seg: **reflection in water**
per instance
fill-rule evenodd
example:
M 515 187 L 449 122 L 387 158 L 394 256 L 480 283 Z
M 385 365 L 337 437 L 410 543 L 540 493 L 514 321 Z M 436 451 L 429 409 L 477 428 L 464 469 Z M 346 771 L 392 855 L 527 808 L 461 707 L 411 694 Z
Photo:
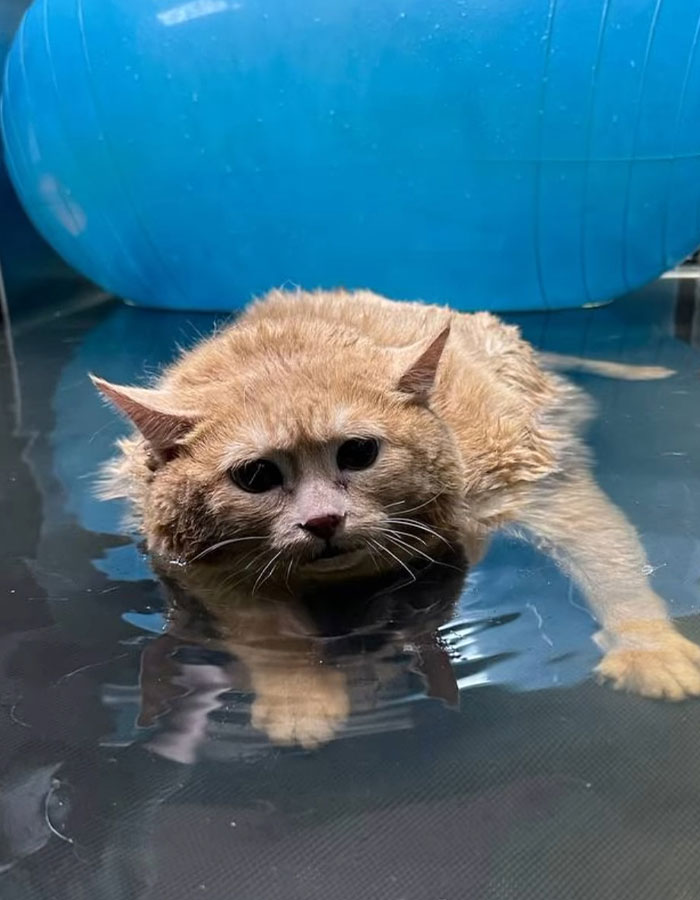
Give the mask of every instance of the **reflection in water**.
M 312 748 L 341 735 L 355 736 L 411 727 L 410 706 L 402 702 L 419 692 L 453 706 L 458 703 L 458 690 L 449 650 L 439 631 L 452 614 L 463 587 L 467 566 L 461 558 L 446 557 L 420 571 L 413 583 L 390 576 L 308 591 L 304 595 L 256 598 L 253 604 L 218 593 L 214 604 L 209 603 L 210 593 L 193 593 L 191 572 L 174 577 L 171 570 L 163 580 L 169 608 L 166 631 L 146 642 L 141 650 L 139 721 L 144 740 L 124 749 L 87 750 L 69 755 L 59 741 L 31 739 L 5 768 L 0 795 L 0 872 L 11 872 L 20 860 L 26 860 L 13 897 L 33 897 L 38 886 L 31 873 L 40 870 L 42 855 L 64 845 L 72 852 L 59 855 L 62 869 L 54 897 L 126 898 L 143 896 L 152 879 L 148 832 L 156 807 L 184 784 L 203 744 L 240 711 L 230 698 L 253 697 L 245 706 L 258 741 Z
M 459 557 L 449 556 L 424 569 L 412 583 L 393 574 L 362 581 L 307 587 L 304 593 L 259 596 L 252 600 L 230 589 L 197 591 L 197 575 L 187 570 L 164 577 L 172 609 L 167 631 L 144 650 L 141 672 L 141 724 L 149 725 L 162 716 L 165 723 L 151 745 L 159 752 L 181 762 L 192 762 L 205 735 L 207 714 L 223 705 L 222 696 L 230 691 L 252 694 L 251 721 L 255 730 L 266 735 L 273 743 L 313 748 L 331 739 L 351 721 L 349 735 L 398 727 L 395 713 L 385 698 L 412 673 L 421 676 L 426 694 L 456 705 L 459 695 L 447 648 L 437 631 L 452 614 L 463 585 L 466 567 Z

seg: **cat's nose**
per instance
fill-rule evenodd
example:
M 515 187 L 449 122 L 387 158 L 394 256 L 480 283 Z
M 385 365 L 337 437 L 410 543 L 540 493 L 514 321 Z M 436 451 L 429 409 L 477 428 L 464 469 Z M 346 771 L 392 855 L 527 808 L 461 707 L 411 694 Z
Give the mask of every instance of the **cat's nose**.
M 304 523 L 300 523 L 300 527 L 316 537 L 326 540 L 330 540 L 336 533 L 344 518 L 343 516 L 335 514 L 328 514 L 311 518 Z

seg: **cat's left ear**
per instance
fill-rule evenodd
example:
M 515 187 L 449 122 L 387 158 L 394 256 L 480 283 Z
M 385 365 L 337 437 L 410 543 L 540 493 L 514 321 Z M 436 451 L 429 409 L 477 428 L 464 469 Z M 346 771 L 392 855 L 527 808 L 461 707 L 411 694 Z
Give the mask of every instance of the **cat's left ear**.
M 401 351 L 402 358 L 408 353 L 419 353 L 412 360 L 399 379 L 397 389 L 401 392 L 409 395 L 417 402 L 426 403 L 433 388 L 437 373 L 438 367 L 450 333 L 451 327 L 449 323 L 436 337 L 429 340 L 426 347 L 426 342 Z
M 197 425 L 197 417 L 175 409 L 167 393 L 161 390 L 117 385 L 90 374 L 91 381 L 105 398 L 133 423 L 146 440 L 157 458 L 165 462 L 176 454 L 179 442 Z

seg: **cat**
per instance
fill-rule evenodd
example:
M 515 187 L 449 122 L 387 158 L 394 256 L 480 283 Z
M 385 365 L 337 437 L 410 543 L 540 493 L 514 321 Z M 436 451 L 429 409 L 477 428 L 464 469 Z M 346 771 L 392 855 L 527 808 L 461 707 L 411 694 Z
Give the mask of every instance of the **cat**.
M 516 329 L 488 313 L 462 314 L 443 307 L 390 300 L 366 291 L 272 292 L 252 305 L 235 322 L 181 355 L 151 388 L 119 386 L 93 376 L 96 387 L 137 428 L 106 473 L 102 496 L 128 496 L 136 523 L 151 553 L 165 565 L 191 574 L 201 594 L 225 598 L 224 584 L 251 600 L 314 584 L 326 585 L 331 604 L 335 583 L 395 570 L 412 580 L 416 567 L 430 563 L 443 547 L 460 547 L 471 566 L 480 560 L 494 531 L 504 529 L 525 536 L 550 553 L 581 588 L 601 628 L 596 639 L 604 652 L 596 673 L 616 688 L 673 701 L 700 694 L 700 648 L 679 634 L 645 575 L 646 557 L 633 527 L 597 486 L 580 433 L 592 410 L 585 393 L 546 367 Z M 637 377 L 668 374 L 651 368 Z

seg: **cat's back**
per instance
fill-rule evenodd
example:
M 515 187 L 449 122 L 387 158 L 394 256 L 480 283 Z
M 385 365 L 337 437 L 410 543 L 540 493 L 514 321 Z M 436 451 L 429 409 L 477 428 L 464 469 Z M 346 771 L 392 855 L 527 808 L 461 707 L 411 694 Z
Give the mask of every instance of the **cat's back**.
M 292 371 L 310 359 L 325 365 L 342 365 L 345 369 L 354 362 L 368 361 L 378 347 L 399 347 L 411 344 L 435 330 L 437 320 L 431 324 L 431 308 L 415 304 L 401 304 L 365 291 L 352 292 L 334 291 L 303 292 L 273 291 L 252 304 L 231 324 L 215 333 L 184 354 L 165 374 L 165 381 L 171 388 L 201 390 L 240 377 L 241 373 L 253 378 Z M 448 312 L 438 309 L 444 319 Z
M 412 301 L 391 300 L 367 290 L 349 291 L 319 291 L 313 292 L 273 291 L 252 305 L 237 322 L 241 325 L 276 326 L 289 333 L 311 328 L 320 324 L 328 326 L 338 334 L 358 334 L 380 347 L 404 347 L 437 334 L 448 324 L 452 325 L 452 348 L 461 348 L 472 356 L 496 358 L 505 354 L 522 354 L 529 346 L 522 339 L 517 328 L 486 312 L 460 313 L 448 307 Z
M 358 334 L 379 346 L 398 347 L 412 344 L 441 326 L 451 315 L 449 309 L 420 303 L 390 300 L 370 291 L 312 291 L 273 291 L 252 305 L 237 322 L 242 325 L 278 325 L 288 332 L 295 331 L 300 327 L 329 326 L 334 333 Z
M 327 329 L 325 346 L 330 347 L 356 334 L 375 346 L 391 348 L 406 347 L 436 335 L 449 324 L 451 333 L 440 380 L 444 390 L 447 382 L 474 367 L 483 376 L 489 376 L 517 392 L 543 388 L 546 378 L 539 366 L 532 348 L 521 336 L 518 328 L 487 312 L 461 313 L 447 307 L 417 302 L 391 300 L 369 291 L 340 291 L 295 292 L 273 291 L 252 306 L 239 321 L 243 324 L 277 326 L 285 335 L 295 335 L 299 341 L 311 340 L 317 353 L 322 352 L 323 343 L 319 341 L 318 327 Z
M 447 324 L 451 324 L 451 335 L 441 372 L 439 393 L 461 394 L 460 385 L 467 370 L 473 370 L 471 381 L 489 376 L 504 387 L 532 386 L 539 372 L 530 347 L 521 338 L 518 330 L 488 313 L 459 313 L 445 307 L 414 302 L 390 300 L 369 291 L 287 291 L 275 290 L 255 302 L 232 324 L 197 346 L 172 367 L 167 376 L 175 386 L 196 388 L 227 380 L 235 373 L 267 373 L 279 368 L 294 367 L 302 359 L 326 360 L 330 366 L 341 360 L 346 368 L 356 356 L 355 362 L 369 361 L 377 348 L 399 348 L 409 346 L 439 333 Z

